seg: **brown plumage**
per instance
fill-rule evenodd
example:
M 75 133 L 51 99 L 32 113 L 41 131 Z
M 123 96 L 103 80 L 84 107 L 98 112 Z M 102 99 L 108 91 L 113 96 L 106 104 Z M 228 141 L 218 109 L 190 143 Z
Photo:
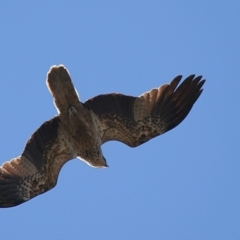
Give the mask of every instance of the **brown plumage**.
M 102 154 L 101 145 L 106 142 L 112 140 L 120 141 L 131 147 L 135 147 L 149 140 L 170 130 L 178 125 L 188 114 L 194 104 L 202 92 L 202 87 L 205 81 L 201 76 L 196 77 L 192 75 L 187 78 L 178 86 L 182 77 L 178 76 L 172 80 L 171 84 L 165 84 L 158 88 L 145 93 L 138 97 L 127 96 L 115 93 L 102 95 L 97 96 L 81 104 L 68 72 L 63 66 L 59 66 L 53 66 L 50 70 L 47 77 L 47 85 L 50 92 L 53 96 L 59 115 L 44 123 L 33 134 L 27 142 L 22 154 L 18 157 L 4 163 L 0 168 L 0 207 L 10 207 L 18 205 L 34 197 L 51 189 L 56 185 L 58 176 L 62 166 L 68 161 L 76 157 L 93 167 L 107 167 L 106 161 Z

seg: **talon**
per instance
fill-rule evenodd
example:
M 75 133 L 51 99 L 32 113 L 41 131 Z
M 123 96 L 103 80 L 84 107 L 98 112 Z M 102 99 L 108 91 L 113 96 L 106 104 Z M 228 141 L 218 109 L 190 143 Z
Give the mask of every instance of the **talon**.
M 77 110 L 72 106 L 70 106 L 68 110 L 70 116 L 76 116 L 77 114 Z

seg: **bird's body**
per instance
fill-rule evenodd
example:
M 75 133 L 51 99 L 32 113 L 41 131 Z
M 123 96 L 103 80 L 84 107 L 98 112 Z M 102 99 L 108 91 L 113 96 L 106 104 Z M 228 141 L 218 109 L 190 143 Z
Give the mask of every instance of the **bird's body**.
M 131 147 L 135 147 L 175 127 L 185 118 L 200 95 L 202 91 L 202 86 L 205 80 L 201 80 L 201 76 L 196 77 L 192 75 L 185 79 L 179 87 L 177 87 L 181 79 L 181 76 L 176 77 L 170 84 L 165 84 L 158 88 L 145 93 L 138 97 L 127 96 L 120 94 L 109 94 L 96 96 L 82 104 L 79 99 L 67 70 L 61 66 L 53 66 L 48 73 L 47 82 L 48 88 L 54 99 L 54 102 L 59 114 L 52 119 L 44 123 L 40 128 L 36 130 L 28 141 L 22 154 L 18 157 L 4 163 L 0 168 L 0 207 L 10 207 L 15 206 L 51 189 L 56 185 L 59 172 L 64 164 L 68 161 L 75 158 L 79 158 L 91 166 L 100 168 L 107 167 L 106 161 L 102 153 L 101 146 L 104 143 L 111 140 L 121 141 Z
M 70 77 L 66 69 L 62 68 L 52 68 L 48 76 L 47 85 L 50 91 L 53 96 L 55 105 L 59 112 L 59 117 L 61 124 L 61 129 L 66 137 L 64 138 L 68 138 L 67 142 L 71 143 L 68 147 L 71 153 L 73 153 L 73 158 L 78 157 L 85 161 L 88 164 L 95 167 L 107 167 L 106 162 L 102 156 L 101 147 L 100 149 L 102 143 L 99 128 L 100 130 L 100 124 L 97 117 L 87 108 L 80 102 L 77 94 L 75 90 Z

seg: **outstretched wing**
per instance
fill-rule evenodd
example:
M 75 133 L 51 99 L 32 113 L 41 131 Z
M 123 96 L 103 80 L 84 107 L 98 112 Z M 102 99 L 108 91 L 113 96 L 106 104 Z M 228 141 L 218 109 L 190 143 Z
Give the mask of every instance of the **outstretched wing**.
M 18 205 L 30 199 L 51 189 L 56 185 L 59 172 L 65 162 L 75 157 L 72 151 L 68 146 L 61 129 L 61 122 L 59 117 L 55 117 L 49 121 L 46 121 L 31 137 L 28 141 L 22 154 L 18 157 L 4 163 L 0 168 L 0 207 L 10 207 Z
M 158 88 L 145 93 L 138 97 L 127 96 L 120 94 L 112 94 L 100 95 L 88 100 L 83 105 L 93 112 L 94 117 L 98 119 L 98 130 L 103 143 L 110 140 L 118 140 L 132 147 L 135 147 L 153 138 L 170 130 L 180 124 L 187 115 L 202 92 L 202 87 L 205 81 L 201 76 L 190 75 L 178 86 L 182 76 L 178 76 L 172 80 L 171 84 L 165 84 Z

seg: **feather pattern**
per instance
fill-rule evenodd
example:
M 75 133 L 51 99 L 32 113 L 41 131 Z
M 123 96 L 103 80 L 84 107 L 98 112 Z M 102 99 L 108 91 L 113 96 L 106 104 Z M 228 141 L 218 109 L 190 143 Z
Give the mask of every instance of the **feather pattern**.
M 180 124 L 188 114 L 196 101 L 202 93 L 202 87 L 205 81 L 201 76 L 190 75 L 179 85 L 182 77 L 178 76 L 170 82 L 148 92 L 144 93 L 138 97 L 129 96 L 114 93 L 97 96 L 83 103 L 80 101 L 67 70 L 63 65 L 58 66 L 53 66 L 50 70 L 47 77 L 47 86 L 54 99 L 55 105 L 59 114 L 43 124 L 35 131 L 27 142 L 21 155 L 6 162 L 0 168 L 0 207 L 13 207 L 29 200 L 34 197 L 51 189 L 56 185 L 59 173 L 63 165 L 68 161 L 76 157 L 93 167 L 102 168 L 107 167 L 106 160 L 102 154 L 101 145 L 106 142 L 112 140 L 120 141 L 131 147 L 135 147 L 149 140 L 170 130 Z
M 127 96 L 120 94 L 112 94 L 100 95 L 88 100 L 83 105 L 95 113 L 100 120 L 101 138 L 103 143 L 112 140 L 120 141 L 132 147 L 135 147 L 149 140 L 170 130 L 180 124 L 186 116 L 187 116 L 193 105 L 200 95 L 202 91 L 201 87 L 204 83 L 204 80 L 201 80 L 201 76 L 195 78 L 195 75 L 191 75 L 183 81 L 181 85 L 177 88 L 178 85 L 182 77 L 178 76 L 169 84 L 163 85 L 157 89 L 153 89 L 137 97 Z

